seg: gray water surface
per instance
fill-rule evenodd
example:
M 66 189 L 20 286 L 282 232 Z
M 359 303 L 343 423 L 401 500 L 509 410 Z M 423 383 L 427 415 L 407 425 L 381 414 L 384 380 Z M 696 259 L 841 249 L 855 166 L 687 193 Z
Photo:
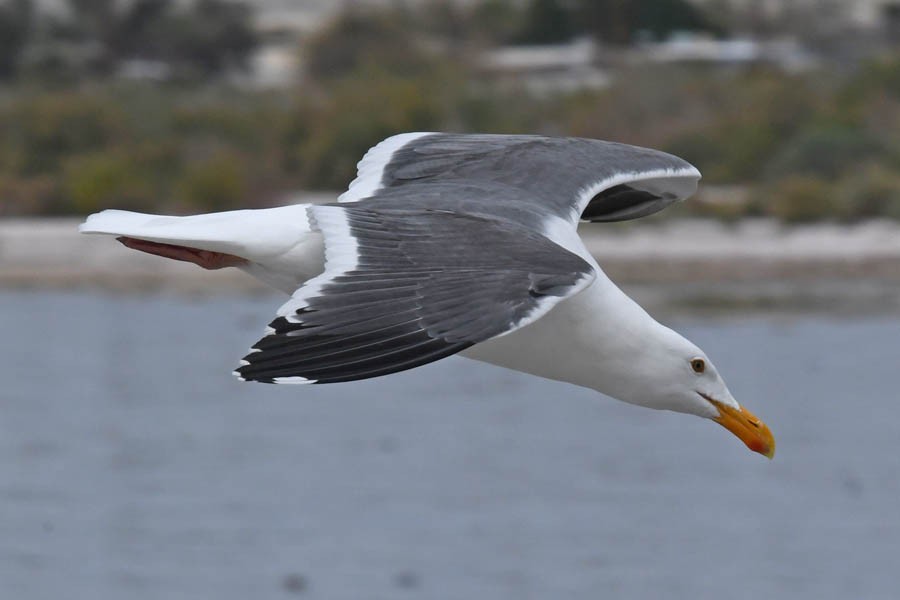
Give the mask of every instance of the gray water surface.
M 402 374 L 354 384 L 299 387 L 239 383 L 229 373 L 280 304 L 278 298 L 217 298 L 6 292 L 0 303 L 0 599 L 193 599 L 308 598 L 360 600 L 398 598 L 459 599 L 715 598 L 870 599 L 900 598 L 900 399 L 895 389 L 900 370 L 900 318 L 758 317 L 707 322 L 697 316 L 673 324 L 711 354 L 736 397 L 769 423 L 779 443 L 772 463 L 752 453 L 716 424 L 687 416 L 630 407 L 585 390 L 455 358 Z

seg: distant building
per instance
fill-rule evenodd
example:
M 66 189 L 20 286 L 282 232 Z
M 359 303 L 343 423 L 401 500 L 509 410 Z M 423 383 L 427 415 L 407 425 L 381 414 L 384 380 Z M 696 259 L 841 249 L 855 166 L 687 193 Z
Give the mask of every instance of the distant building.
M 302 68 L 301 52 L 298 44 L 303 37 L 316 30 L 320 22 L 308 19 L 309 15 L 302 13 L 294 14 L 292 19 L 288 14 L 265 13 L 257 16 L 256 31 L 261 41 L 251 59 L 249 76 L 244 82 L 253 87 L 264 89 L 273 89 L 290 87 L 299 81 Z
M 689 0 L 694 4 L 706 8 L 725 7 L 771 19 L 778 19 L 810 15 L 848 26 L 870 29 L 878 29 L 882 27 L 892 11 L 900 5 L 900 0 Z
M 783 38 L 768 40 L 762 40 L 747 38 L 716 39 L 710 36 L 688 33 L 684 33 L 658 43 L 645 43 L 638 46 L 634 52 L 644 61 L 661 63 L 686 63 L 729 66 L 747 66 L 757 64 L 771 65 L 787 72 L 797 72 L 807 70 L 819 64 L 818 58 L 796 40 L 791 38 Z
M 567 44 L 527 46 L 510 46 L 498 48 L 485 53 L 481 61 L 482 72 L 500 81 L 523 86 L 530 91 L 537 94 L 550 94 L 560 92 L 569 92 L 585 89 L 600 89 L 610 85 L 610 75 L 597 65 L 597 45 L 591 38 L 582 38 Z
M 900 3 L 896 0 L 848 0 L 850 16 L 855 23 L 869 27 L 878 28 L 887 24 L 891 17 L 891 13 L 896 13 L 900 8 Z

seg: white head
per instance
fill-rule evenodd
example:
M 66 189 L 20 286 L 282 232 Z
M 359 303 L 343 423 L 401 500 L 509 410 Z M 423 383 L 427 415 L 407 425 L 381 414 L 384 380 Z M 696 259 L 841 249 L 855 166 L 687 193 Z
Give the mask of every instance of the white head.
M 629 331 L 629 341 L 621 340 L 616 356 L 604 357 L 614 370 L 614 375 L 607 370 L 596 388 L 623 401 L 647 407 L 691 414 L 713 420 L 725 427 L 739 438 L 752 450 L 771 458 L 775 450 L 774 438 L 766 425 L 735 400 L 712 362 L 701 349 L 676 332 L 650 319 L 647 328 L 640 332 Z

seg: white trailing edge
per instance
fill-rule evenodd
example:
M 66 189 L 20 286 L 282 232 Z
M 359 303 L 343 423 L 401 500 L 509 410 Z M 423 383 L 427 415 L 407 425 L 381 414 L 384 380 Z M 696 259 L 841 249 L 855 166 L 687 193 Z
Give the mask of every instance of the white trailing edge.
M 433 135 L 433 132 L 415 132 L 396 135 L 388 138 L 368 150 L 357 166 L 357 176 L 351 183 L 348 190 L 339 196 L 338 202 L 355 202 L 373 195 L 382 187 L 382 180 L 385 167 L 389 164 L 395 153 L 409 143 L 424 136 Z

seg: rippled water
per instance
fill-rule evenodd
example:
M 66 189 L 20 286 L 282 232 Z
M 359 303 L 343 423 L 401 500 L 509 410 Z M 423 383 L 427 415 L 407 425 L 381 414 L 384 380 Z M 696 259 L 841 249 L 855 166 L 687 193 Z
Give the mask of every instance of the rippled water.
M 238 383 L 228 374 L 280 303 L 275 297 L 186 299 L 177 297 L 15 292 L 0 294 L 0 598 L 182 598 L 465 599 L 598 598 L 897 598 L 900 590 L 900 402 L 895 387 L 900 369 L 900 318 L 759 317 L 705 322 L 697 316 L 674 324 L 712 355 L 736 396 L 769 422 L 778 440 L 778 455 L 773 463 L 751 453 L 717 425 L 690 417 L 630 407 L 586 391 L 456 358 L 381 380 L 332 386 L 280 387 Z

